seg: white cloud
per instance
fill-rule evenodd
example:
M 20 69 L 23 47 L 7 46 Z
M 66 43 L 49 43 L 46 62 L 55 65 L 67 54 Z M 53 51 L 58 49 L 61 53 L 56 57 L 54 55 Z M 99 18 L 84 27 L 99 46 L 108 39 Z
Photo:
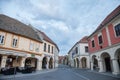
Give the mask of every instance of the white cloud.
M 118 0 L 109 0 L 105 1 L 101 0 L 94 0 L 90 1 L 82 0 L 74 0 L 76 1 L 70 0 L 2 0 L 0 4 L 0 13 L 2 13 L 14 18 L 15 18 L 27 24 L 31 24 L 35 27 L 45 32 L 51 39 L 57 43 L 61 51 L 60 53 L 64 54 L 68 52 L 71 47 L 81 38 L 84 36 L 91 34 L 97 27 L 106 16 L 114 9 L 119 5 L 120 1 Z
M 48 25 L 51 25 L 51 27 L 61 30 L 62 32 L 65 31 L 63 32 L 68 32 L 69 30 L 68 26 L 64 23 L 65 22 L 52 20 L 48 22 Z

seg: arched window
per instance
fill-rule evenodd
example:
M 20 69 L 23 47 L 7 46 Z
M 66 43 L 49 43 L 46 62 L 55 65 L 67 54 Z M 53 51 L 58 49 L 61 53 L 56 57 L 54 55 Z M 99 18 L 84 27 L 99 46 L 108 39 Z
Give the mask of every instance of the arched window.
M 120 24 L 119 24 L 115 26 L 115 30 L 117 38 L 119 35 L 120 37 Z

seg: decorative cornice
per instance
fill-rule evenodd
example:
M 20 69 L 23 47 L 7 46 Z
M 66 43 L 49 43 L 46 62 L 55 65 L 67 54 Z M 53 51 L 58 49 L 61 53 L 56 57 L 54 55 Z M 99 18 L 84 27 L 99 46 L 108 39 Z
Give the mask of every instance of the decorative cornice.
M 14 49 L 12 48 L 8 48 L 1 46 L 0 45 L 0 49 L 11 50 L 12 51 L 25 52 L 27 54 L 28 53 L 29 54 L 33 54 L 41 56 L 43 55 L 40 53 L 39 54 L 34 52 L 27 51 Z

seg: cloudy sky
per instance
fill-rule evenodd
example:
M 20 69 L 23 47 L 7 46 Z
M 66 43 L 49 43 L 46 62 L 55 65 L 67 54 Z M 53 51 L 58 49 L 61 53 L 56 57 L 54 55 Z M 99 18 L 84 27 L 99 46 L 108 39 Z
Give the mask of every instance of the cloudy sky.
M 90 35 L 97 27 L 108 14 L 112 11 L 119 5 L 120 5 L 120 0 L 0 0 L 0 14 L 4 14 L 19 20 L 20 21 L 26 24 L 30 24 L 38 29 L 39 29 L 47 34 L 58 46 L 60 50 L 60 55 L 62 55 L 67 54 L 67 53 L 73 45 L 83 37 L 86 36 Z

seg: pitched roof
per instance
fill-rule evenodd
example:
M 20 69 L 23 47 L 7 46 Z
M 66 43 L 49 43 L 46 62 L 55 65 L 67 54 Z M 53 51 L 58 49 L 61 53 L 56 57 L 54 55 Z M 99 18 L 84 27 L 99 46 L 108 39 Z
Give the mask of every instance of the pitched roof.
M 52 44 L 56 44 L 43 32 L 40 33 L 43 35 L 43 39 L 46 41 L 50 42 Z
M 12 33 L 26 37 L 31 39 L 36 40 L 40 42 L 42 42 L 41 38 L 39 37 L 33 29 L 33 28 L 29 26 L 24 24 L 25 23 L 22 23 L 19 21 L 18 20 L 14 19 L 2 14 L 0 14 L 0 30 L 2 30 Z
M 102 22 L 97 28 L 89 37 L 91 36 L 102 28 L 108 23 L 112 20 L 117 16 L 120 15 L 120 5 L 110 13 Z
M 88 39 L 87 41 L 88 36 L 86 36 L 82 38 L 79 42 L 80 43 L 88 43 Z
M 36 30 L 38 33 L 39 34 L 42 36 L 43 40 L 47 41 L 54 45 L 55 45 L 59 52 L 59 49 L 55 42 L 48 37 L 45 33 L 39 30 Z
M 74 44 L 74 46 L 69 50 L 68 55 L 72 49 L 79 43 L 88 43 L 88 36 L 86 36 L 84 37 Z

